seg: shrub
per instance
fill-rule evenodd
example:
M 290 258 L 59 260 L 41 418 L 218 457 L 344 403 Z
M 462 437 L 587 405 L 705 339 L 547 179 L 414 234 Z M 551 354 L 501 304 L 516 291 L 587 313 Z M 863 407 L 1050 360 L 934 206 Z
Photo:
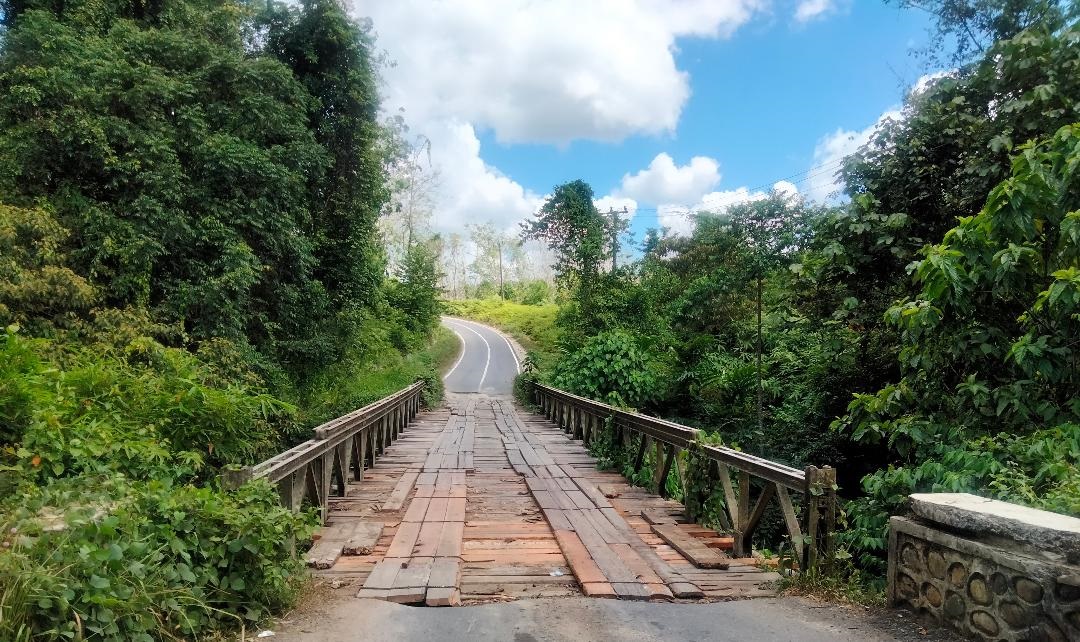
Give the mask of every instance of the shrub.
M 634 339 L 629 333 L 619 330 L 602 333 L 589 339 L 580 350 L 569 355 L 558 364 L 554 376 L 555 386 L 571 392 L 618 406 L 638 407 L 661 396 L 663 387 L 656 362 L 639 349 Z
M 251 483 L 234 492 L 132 480 L 113 474 L 66 479 L 41 487 L 28 483 L 21 487 L 19 495 L 5 502 L 0 518 L 5 547 L 11 552 L 0 560 L 2 583 L 19 589 L 0 592 L 0 639 L 15 639 L 23 631 L 33 631 L 36 639 L 148 640 L 197 636 L 222 627 L 254 622 L 289 604 L 303 577 L 302 566 L 291 552 L 292 541 L 308 537 L 313 521 L 312 515 L 294 514 L 280 506 L 274 489 L 264 482 Z

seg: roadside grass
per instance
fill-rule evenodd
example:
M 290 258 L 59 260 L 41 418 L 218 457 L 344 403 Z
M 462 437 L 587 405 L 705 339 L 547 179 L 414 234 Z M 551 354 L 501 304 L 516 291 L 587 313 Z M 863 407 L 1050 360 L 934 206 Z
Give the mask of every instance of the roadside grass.
M 425 383 L 424 402 L 427 407 L 437 407 L 443 400 L 442 372 L 457 357 L 460 342 L 454 333 L 439 325 L 433 332 L 431 342 L 406 354 L 391 349 L 380 351 L 378 359 L 365 359 L 370 362 L 360 367 L 346 363 L 329 370 L 318 389 L 314 390 L 303 417 L 303 424 L 314 426 L 390 395 L 422 379 Z
M 555 324 L 558 306 L 554 304 L 528 305 L 506 301 L 495 298 L 443 301 L 447 314 L 489 324 L 511 335 L 530 353 L 534 363 L 542 370 L 551 365 L 556 359 L 559 334 Z
M 849 565 L 844 565 L 840 568 L 828 573 L 809 572 L 782 576 L 778 582 L 777 587 L 781 594 L 806 596 L 824 601 L 851 604 L 870 607 L 885 607 L 885 587 L 879 578 L 867 574 Z

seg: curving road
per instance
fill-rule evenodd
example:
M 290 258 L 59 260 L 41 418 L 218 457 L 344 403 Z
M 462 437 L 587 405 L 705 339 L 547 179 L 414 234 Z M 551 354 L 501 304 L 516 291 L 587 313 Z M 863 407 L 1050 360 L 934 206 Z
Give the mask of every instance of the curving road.
M 462 343 L 463 349 L 457 360 L 443 377 L 446 391 L 457 393 L 481 393 L 494 396 L 511 395 L 513 391 L 513 382 L 520 369 L 518 358 L 506 337 L 488 326 L 454 317 L 442 317 L 442 324 L 457 334 Z

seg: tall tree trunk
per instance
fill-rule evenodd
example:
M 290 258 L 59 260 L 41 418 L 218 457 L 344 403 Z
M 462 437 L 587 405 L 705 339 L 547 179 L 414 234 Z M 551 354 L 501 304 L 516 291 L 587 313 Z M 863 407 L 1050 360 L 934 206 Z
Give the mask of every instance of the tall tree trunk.
M 763 350 L 762 337 L 762 279 L 758 275 L 757 282 L 757 292 L 756 294 L 757 314 L 757 409 L 758 429 L 759 433 L 763 431 L 763 392 L 762 369 L 762 354 Z
M 498 246 L 499 272 L 499 284 L 500 282 L 499 294 L 500 298 L 506 300 L 503 268 L 503 250 L 501 241 Z

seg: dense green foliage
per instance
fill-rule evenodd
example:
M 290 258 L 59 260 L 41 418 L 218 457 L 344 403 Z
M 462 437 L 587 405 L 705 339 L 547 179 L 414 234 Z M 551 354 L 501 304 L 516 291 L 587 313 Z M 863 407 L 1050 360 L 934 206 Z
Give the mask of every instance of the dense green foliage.
M 815 208 L 782 193 L 700 216 L 689 237 L 650 234 L 636 263 L 605 270 L 606 248 L 579 231 L 602 221 L 571 199 L 541 212 L 527 234 L 562 224 L 573 233 L 547 236 L 558 256 L 593 260 L 586 293 L 579 279 L 565 279 L 557 323 L 563 360 L 536 376 L 582 394 L 639 408 L 712 431 L 709 438 L 795 466 L 836 465 L 846 505 L 844 543 L 864 570 L 879 571 L 887 519 L 913 491 L 968 491 L 1071 514 L 1080 514 L 1080 365 L 1075 337 L 1080 336 L 1080 201 L 1080 29 L 1060 2 L 926 2 L 940 17 L 939 31 L 946 40 L 966 23 L 990 40 L 984 50 L 956 50 L 966 63 L 910 94 L 900 116 L 881 125 L 869 143 L 846 161 L 841 173 L 849 198 L 842 203 Z M 692 452 L 686 464 L 684 498 L 707 518 L 723 500 L 696 471 Z M 615 466 L 626 464 L 622 445 L 599 446 L 598 453 Z M 767 515 L 758 542 L 773 548 L 779 543 Z M 572 182 L 555 193 L 586 194 L 587 190 Z M 581 260 L 562 262 L 563 273 L 578 274 Z
M 391 189 L 385 171 L 402 151 L 378 120 L 377 64 L 369 31 L 331 0 L 256 5 L 230 0 L 95 4 L 7 0 L 0 7 L 0 324 L 0 518 L 4 555 L 0 556 L 0 639 L 181 639 L 252 624 L 289 604 L 304 578 L 293 551 L 307 539 L 313 516 L 282 510 L 274 490 L 260 482 L 226 493 L 216 483 L 222 466 L 255 463 L 307 437 L 311 426 L 424 379 L 429 404 L 443 394 L 437 369 L 456 353 L 456 339 L 445 331 L 433 335 L 439 313 L 436 246 L 418 238 L 389 277 L 375 224 Z

